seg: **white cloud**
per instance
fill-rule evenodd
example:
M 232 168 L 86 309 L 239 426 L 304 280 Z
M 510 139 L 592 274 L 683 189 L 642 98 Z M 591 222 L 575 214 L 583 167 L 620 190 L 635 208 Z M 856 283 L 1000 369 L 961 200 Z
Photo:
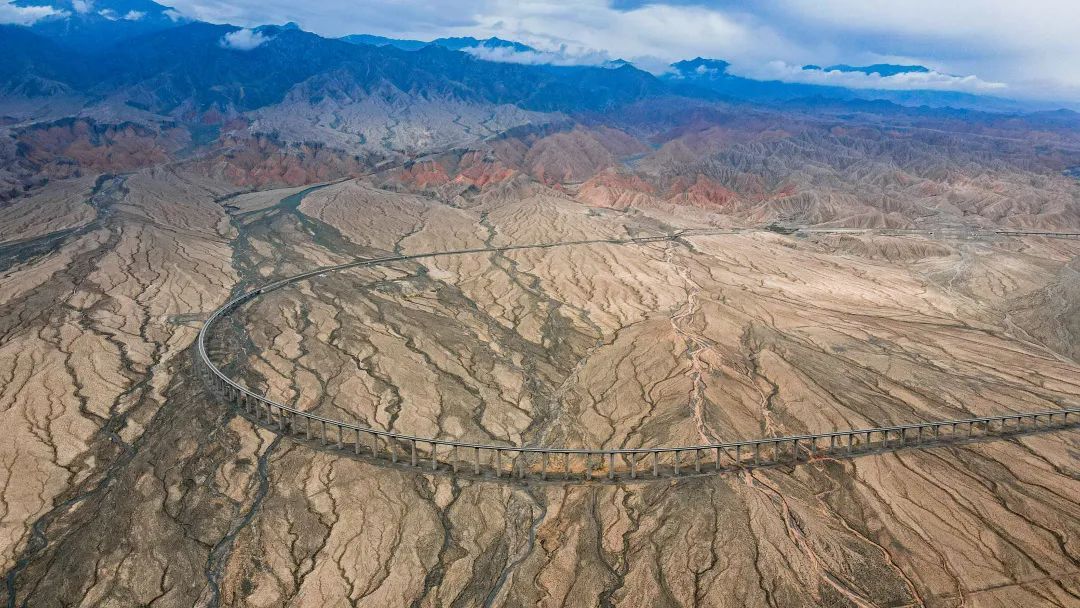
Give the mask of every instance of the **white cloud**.
M 834 41 L 817 47 L 819 52 L 833 52 L 829 57 L 820 57 L 809 63 L 868 62 L 890 55 L 922 58 L 921 62 L 951 73 L 976 73 L 991 80 L 1009 83 L 1009 95 L 1080 100 L 1080 38 L 1077 34 L 1077 25 L 1080 21 L 1080 3 L 1073 0 L 952 0 L 909 0 L 887 3 L 868 3 L 862 0 L 768 0 L 769 17 L 774 17 L 778 27 L 804 40 Z M 861 49 L 865 57 L 853 57 Z M 808 62 L 801 58 L 790 62 Z
M 72 6 L 76 13 L 85 14 L 91 11 L 93 7 L 93 0 L 72 0 Z
M 132 10 L 124 15 L 123 19 L 130 21 L 136 21 L 140 20 L 145 17 L 146 13 L 141 11 Z
M 482 60 L 498 62 L 534 65 L 557 65 L 561 66 L 604 65 L 611 61 L 611 57 L 605 52 L 593 50 L 584 52 L 572 52 L 564 46 L 554 51 L 518 50 L 511 47 L 492 47 L 478 46 L 461 49 L 467 53 Z
M 224 35 L 219 43 L 221 47 L 234 50 L 243 51 L 248 51 L 256 48 L 266 43 L 271 39 L 252 29 L 245 28 L 230 32 Z
M 5 0 L 0 0 L 0 24 L 30 25 L 42 19 L 53 17 L 62 17 L 71 14 L 67 11 L 59 10 L 49 6 L 16 6 Z
M 583 54 L 595 49 L 603 49 L 611 56 L 633 59 L 645 56 L 661 57 L 669 61 L 701 55 L 720 58 L 745 57 L 764 61 L 785 56 L 793 47 L 774 31 L 742 15 L 727 13 L 699 6 L 675 6 L 660 4 L 649 4 L 623 11 L 612 9 L 606 0 L 582 0 L 565 4 L 536 1 L 497 0 L 476 16 L 476 25 L 457 29 L 462 32 L 475 31 L 523 42 L 541 50 L 564 49 L 571 55 Z
M 185 18 L 181 13 L 173 9 L 167 9 L 162 13 L 172 21 L 177 22 L 184 20 Z
M 933 70 L 926 72 L 907 72 L 886 76 L 877 73 L 816 69 L 806 69 L 777 60 L 747 69 L 734 66 L 727 71 L 743 76 L 764 80 L 772 79 L 812 84 L 853 88 L 866 88 L 890 90 L 931 90 L 1002 94 L 1007 87 L 1005 83 L 985 81 L 973 75 L 961 76 L 946 74 Z

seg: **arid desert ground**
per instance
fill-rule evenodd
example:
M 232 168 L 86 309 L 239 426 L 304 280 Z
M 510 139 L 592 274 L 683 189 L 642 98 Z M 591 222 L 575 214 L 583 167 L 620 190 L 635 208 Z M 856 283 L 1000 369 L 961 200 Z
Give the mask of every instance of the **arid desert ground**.
M 274 292 L 241 311 L 215 343 L 214 358 L 266 395 L 341 419 L 423 436 L 538 446 L 642 447 L 691 444 L 1076 406 L 1080 399 L 1076 338 L 1079 239 L 876 231 L 779 233 L 712 209 L 659 202 L 626 207 L 593 204 L 585 187 L 556 187 L 522 176 L 456 194 L 416 186 L 398 169 L 306 187 L 244 191 L 181 162 L 117 175 L 59 181 L 4 207 L 2 382 L 0 397 L 5 422 L 3 524 L 8 601 L 33 605 L 200 605 L 440 605 L 1071 606 L 1077 602 L 1080 518 L 1076 431 L 1064 430 L 960 445 L 906 450 L 709 476 L 630 483 L 522 483 L 410 471 L 301 445 L 243 417 L 208 391 L 192 368 L 191 345 L 203 317 L 236 290 L 355 257 L 662 234 L 707 226 L 746 229 L 639 245 L 590 244 L 450 256 L 330 274 Z

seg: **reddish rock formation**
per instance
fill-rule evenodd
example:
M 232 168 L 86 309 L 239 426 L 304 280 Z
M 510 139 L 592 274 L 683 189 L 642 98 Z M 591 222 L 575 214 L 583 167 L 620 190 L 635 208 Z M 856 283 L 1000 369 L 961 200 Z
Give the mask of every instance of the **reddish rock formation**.
M 86 119 L 67 119 L 25 129 L 16 134 L 16 139 L 21 157 L 41 172 L 56 178 L 86 173 L 129 171 L 167 161 L 172 153 L 188 143 L 189 138 L 185 129 L 167 125 L 159 129 L 153 129 L 132 123 L 104 124 Z
M 579 188 L 576 196 L 577 200 L 592 206 L 622 209 L 646 205 L 650 202 L 656 190 L 650 184 L 637 175 L 606 171 L 596 175 L 587 181 Z
M 721 207 L 730 203 L 738 197 L 736 193 L 716 182 L 700 174 L 691 182 L 690 178 L 681 177 L 675 180 L 669 188 L 669 201 L 676 204 L 684 204 L 699 207 Z
M 294 186 L 331 180 L 343 177 L 359 175 L 369 171 L 372 159 L 348 154 L 317 144 L 286 145 L 267 137 L 235 138 L 227 137 L 221 142 L 226 148 L 225 152 L 195 163 L 206 174 L 222 178 L 240 187 L 255 187 Z
M 601 171 L 615 166 L 621 158 L 648 151 L 648 147 L 624 132 L 609 128 L 592 129 L 576 128 L 572 131 L 553 134 L 538 141 L 531 147 L 524 160 L 525 167 L 529 174 L 544 183 L 580 183 Z

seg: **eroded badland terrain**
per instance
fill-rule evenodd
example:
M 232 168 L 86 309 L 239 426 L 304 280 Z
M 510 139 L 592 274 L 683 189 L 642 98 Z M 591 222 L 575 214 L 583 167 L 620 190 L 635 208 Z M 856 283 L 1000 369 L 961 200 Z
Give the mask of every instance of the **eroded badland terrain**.
M 212 353 L 233 375 L 275 399 L 339 419 L 409 434 L 513 445 L 613 448 L 693 444 L 1080 406 L 1080 238 L 999 234 L 998 230 L 1080 233 L 1080 184 L 1067 170 L 1080 165 L 1080 126 L 1055 117 L 963 116 L 926 110 L 762 110 L 719 102 L 646 99 L 600 115 L 523 110 L 511 105 L 370 97 L 311 101 L 297 89 L 281 103 L 252 114 L 200 117 L 213 131 L 124 115 L 67 118 L 13 109 L 4 129 L 4 201 L 0 206 L 0 552 L 6 574 L 3 598 L 11 606 L 1080 606 L 1080 432 L 1069 429 L 672 480 L 607 483 L 511 482 L 408 470 L 298 443 L 242 416 L 210 391 L 193 369 L 192 344 L 205 316 L 240 291 L 315 268 L 363 257 L 661 235 L 709 228 L 712 232 L 641 244 L 579 244 L 429 258 L 332 273 L 272 292 L 231 317 Z

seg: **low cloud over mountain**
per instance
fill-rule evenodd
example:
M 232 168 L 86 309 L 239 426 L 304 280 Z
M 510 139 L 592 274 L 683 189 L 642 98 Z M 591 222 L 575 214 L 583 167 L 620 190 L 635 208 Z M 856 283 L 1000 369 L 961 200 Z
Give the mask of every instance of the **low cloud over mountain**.
M 269 41 L 270 37 L 264 36 L 261 32 L 251 29 L 243 28 L 224 35 L 221 40 L 221 47 L 241 51 L 247 51 L 258 47 Z
M 0 23 L 12 23 L 30 27 L 33 31 L 74 49 L 83 50 L 103 49 L 128 38 L 169 28 L 186 21 L 175 9 L 147 0 L 0 0 Z
M 0 1 L 0 23 L 23 25 L 31 25 L 40 20 L 52 17 L 56 18 L 65 16 L 71 13 L 65 10 L 46 5 L 21 5 L 10 2 Z
M 210 4 L 196 0 L 177 0 L 176 5 L 193 18 L 251 26 L 294 19 L 311 31 L 334 37 L 361 32 L 423 40 L 449 36 L 497 37 L 520 41 L 545 53 L 566 46 L 565 56 L 576 57 L 595 49 L 645 65 L 659 66 L 697 55 L 725 58 L 747 75 L 753 67 L 778 62 L 786 66 L 889 63 L 919 63 L 946 75 L 975 75 L 984 83 L 1008 83 L 1011 96 L 1080 103 L 1080 68 L 1074 58 L 1080 55 L 1080 37 L 1075 36 L 1075 24 L 1080 21 L 1080 3 L 1057 0 L 1033 0 L 1024 4 L 1000 0 L 960 0 L 950 3 L 922 0 L 884 5 L 846 0 L 823 2 L 784 0 L 751 3 L 618 0 L 582 0 L 574 3 L 496 2 L 485 0 L 445 0 L 436 12 L 423 0 L 324 0 L 315 12 L 288 0 L 232 0 Z M 933 86 L 968 92 L 983 86 L 937 78 Z M 809 75 L 773 68 L 773 76 L 803 82 Z M 536 61 L 539 57 L 508 55 L 507 59 Z
M 1008 87 L 1006 83 L 986 81 L 974 75 L 957 75 L 947 74 L 920 66 L 916 69 L 883 70 L 881 65 L 876 71 L 871 68 L 853 68 L 849 66 L 830 66 L 826 68 L 815 66 L 795 66 L 779 61 L 773 61 L 762 66 L 745 70 L 744 75 L 760 79 L 774 79 L 792 82 L 858 88 L 893 90 L 928 90 L 1002 94 Z M 886 66 L 894 68 L 911 66 Z

